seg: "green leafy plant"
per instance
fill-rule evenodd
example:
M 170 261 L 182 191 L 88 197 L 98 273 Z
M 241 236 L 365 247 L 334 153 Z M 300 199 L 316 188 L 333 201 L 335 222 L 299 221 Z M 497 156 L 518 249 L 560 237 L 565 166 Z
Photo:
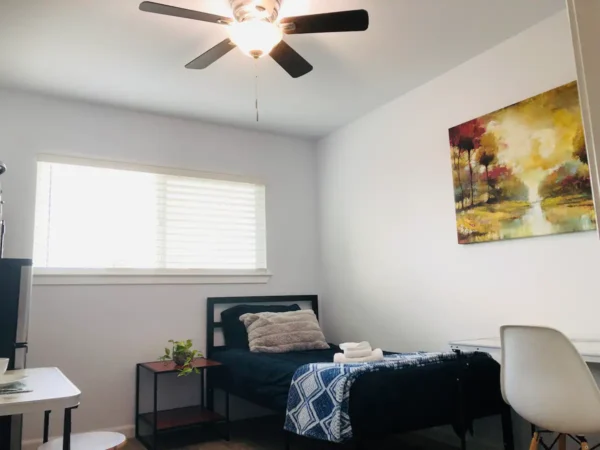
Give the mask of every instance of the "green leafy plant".
M 199 369 L 192 366 L 193 359 L 204 356 L 201 352 L 192 348 L 192 341 L 189 339 L 185 341 L 179 341 L 169 340 L 168 342 L 172 344 L 172 349 L 165 347 L 165 354 L 159 358 L 162 361 L 166 361 L 173 360 L 175 363 L 179 372 L 178 377 L 186 376 L 192 373 L 199 373 Z

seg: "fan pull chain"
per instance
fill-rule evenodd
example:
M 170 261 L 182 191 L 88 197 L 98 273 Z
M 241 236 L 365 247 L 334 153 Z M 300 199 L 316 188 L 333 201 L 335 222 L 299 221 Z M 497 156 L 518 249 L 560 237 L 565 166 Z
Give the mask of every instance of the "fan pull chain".
M 259 74 L 258 69 L 257 58 L 254 59 L 255 75 L 255 103 L 256 117 L 256 121 L 259 122 L 259 109 L 258 94 Z

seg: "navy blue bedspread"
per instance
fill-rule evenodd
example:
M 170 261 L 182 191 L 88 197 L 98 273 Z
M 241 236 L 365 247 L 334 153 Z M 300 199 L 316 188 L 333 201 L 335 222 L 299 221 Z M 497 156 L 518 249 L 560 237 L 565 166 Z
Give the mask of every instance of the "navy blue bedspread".
M 448 424 L 456 426 L 462 422 L 458 414 L 460 403 L 457 376 L 463 380 L 463 401 L 468 423 L 473 419 L 499 413 L 506 407 L 500 393 L 499 365 L 486 355 L 476 353 L 467 355 L 461 359 L 427 367 L 416 367 L 399 371 L 386 371 L 364 374 L 352 386 L 350 394 L 350 415 L 354 435 L 376 435 L 380 433 L 399 433 Z M 334 353 L 341 351 L 333 345 L 330 350 L 322 350 L 277 354 L 255 353 L 242 349 L 215 350 L 210 358 L 224 363 L 224 368 L 209 371 L 214 388 L 224 388 L 233 394 L 282 414 L 286 411 L 289 390 L 294 374 L 298 368 L 306 364 L 322 362 L 332 362 Z
M 323 362 L 333 362 L 334 354 L 341 351 L 338 346 L 332 346 L 327 350 L 319 350 L 273 354 L 263 353 L 253 353 L 245 349 L 230 349 L 223 351 L 217 351 L 210 357 L 225 364 L 226 370 L 223 374 L 233 392 L 250 392 L 254 395 L 263 399 L 269 404 L 264 405 L 281 412 L 286 410 L 288 394 L 293 376 L 298 368 L 307 364 Z

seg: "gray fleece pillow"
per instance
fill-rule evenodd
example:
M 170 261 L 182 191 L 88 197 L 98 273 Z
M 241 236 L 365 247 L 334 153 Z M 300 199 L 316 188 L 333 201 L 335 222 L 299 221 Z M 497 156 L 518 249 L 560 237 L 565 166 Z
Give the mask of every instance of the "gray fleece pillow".
M 252 352 L 277 353 L 310 350 L 328 349 L 329 347 L 321 330 L 316 316 L 312 310 L 301 310 L 281 313 L 266 312 L 245 314 L 239 317 L 246 327 L 249 341 L 249 347 Z

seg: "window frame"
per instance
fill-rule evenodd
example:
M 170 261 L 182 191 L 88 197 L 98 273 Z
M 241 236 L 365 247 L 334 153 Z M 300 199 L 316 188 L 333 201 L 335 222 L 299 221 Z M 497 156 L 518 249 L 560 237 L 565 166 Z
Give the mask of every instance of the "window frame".
M 206 284 L 263 284 L 268 283 L 272 274 L 269 269 L 180 269 L 158 268 L 67 268 L 33 267 L 33 285 L 137 285 L 158 284 L 162 285 L 179 284 L 183 285 Z M 265 215 L 266 213 L 266 196 L 267 186 L 265 182 L 257 178 L 242 176 L 151 165 L 147 165 L 118 161 L 113 161 L 48 154 L 39 154 L 36 162 L 64 164 L 167 175 L 246 183 L 261 185 L 265 187 Z M 268 238 L 265 229 L 265 242 Z

